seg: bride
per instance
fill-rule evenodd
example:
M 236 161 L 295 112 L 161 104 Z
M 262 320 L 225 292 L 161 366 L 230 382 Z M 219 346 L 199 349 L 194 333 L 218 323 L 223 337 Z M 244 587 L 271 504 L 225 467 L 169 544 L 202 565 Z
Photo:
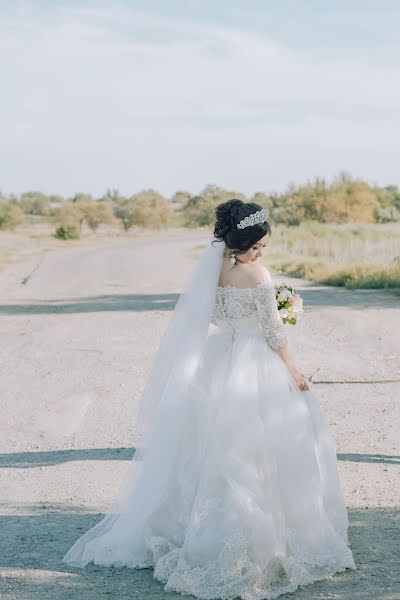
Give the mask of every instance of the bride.
M 267 211 L 259 205 L 232 199 L 217 206 L 213 240 L 209 242 L 177 303 L 162 338 L 139 407 L 137 419 L 139 445 L 129 466 L 111 512 L 76 541 L 62 560 L 70 566 L 83 567 L 89 562 L 116 567 L 152 568 L 154 577 L 164 583 L 164 590 L 191 594 L 201 599 L 232 599 L 255 600 L 270 599 L 347 569 L 356 569 L 347 538 L 348 518 L 338 475 L 335 445 L 318 402 L 289 355 L 287 330 L 278 313 L 273 280 L 260 259 L 271 232 Z

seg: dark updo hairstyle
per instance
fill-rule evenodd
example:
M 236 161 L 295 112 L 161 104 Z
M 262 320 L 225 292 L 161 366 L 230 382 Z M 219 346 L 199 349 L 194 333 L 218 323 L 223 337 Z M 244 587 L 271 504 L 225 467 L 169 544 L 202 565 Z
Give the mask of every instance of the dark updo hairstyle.
M 214 228 L 214 236 L 220 241 L 225 241 L 226 246 L 235 251 L 235 255 L 239 255 L 245 253 L 252 245 L 256 243 L 265 235 L 271 235 L 271 229 L 268 221 L 248 226 L 242 229 L 237 229 L 237 224 L 246 217 L 264 208 L 258 204 L 250 202 L 244 202 L 239 199 L 231 199 L 218 205 L 215 209 L 215 214 L 216 220 Z

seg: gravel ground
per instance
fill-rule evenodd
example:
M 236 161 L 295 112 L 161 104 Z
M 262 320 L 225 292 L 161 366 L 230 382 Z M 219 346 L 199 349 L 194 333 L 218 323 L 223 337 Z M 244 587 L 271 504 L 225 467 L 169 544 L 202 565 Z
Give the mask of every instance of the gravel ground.
M 59 600 L 80 598 L 87 600 L 183 597 L 164 592 L 162 584 L 153 578 L 151 569 L 138 570 L 106 568 L 89 565 L 84 570 L 67 568 L 60 560 L 75 539 L 107 511 L 135 447 L 135 409 L 160 338 L 180 291 L 207 237 L 166 235 L 63 248 L 14 264 L 0 274 L 2 383 L 0 455 L 0 513 L 2 540 L 0 555 L 0 597 L 5 600 Z M 304 297 L 305 313 L 297 327 L 290 330 L 290 345 L 298 367 L 311 380 L 336 439 L 340 473 L 350 519 L 349 539 L 358 569 L 302 589 L 286 598 L 304 600 L 333 598 L 343 600 L 400 600 L 399 546 L 400 516 L 400 453 L 399 362 L 400 298 L 391 292 L 366 290 L 353 291 L 314 285 L 309 282 L 275 275 L 274 281 L 292 283 Z

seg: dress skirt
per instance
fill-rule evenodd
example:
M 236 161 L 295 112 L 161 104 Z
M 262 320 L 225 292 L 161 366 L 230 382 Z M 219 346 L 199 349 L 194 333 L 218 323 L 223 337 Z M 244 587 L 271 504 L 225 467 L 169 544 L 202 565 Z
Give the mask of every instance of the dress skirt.
M 347 539 L 348 517 L 338 475 L 335 444 L 313 391 L 300 391 L 287 366 L 268 344 L 255 318 L 248 317 L 235 326 L 218 327 L 208 336 L 202 359 L 196 371 L 187 401 L 185 415 L 164 414 L 159 424 L 153 450 L 146 463 L 130 466 L 141 471 L 133 484 L 125 490 L 124 508 L 118 513 L 108 515 L 79 539 L 62 560 L 73 566 L 81 567 L 91 561 L 97 564 L 154 569 L 154 577 L 163 582 L 165 591 L 175 591 L 206 599 L 224 599 L 263 600 L 296 590 L 299 586 L 327 578 L 337 572 L 356 568 Z

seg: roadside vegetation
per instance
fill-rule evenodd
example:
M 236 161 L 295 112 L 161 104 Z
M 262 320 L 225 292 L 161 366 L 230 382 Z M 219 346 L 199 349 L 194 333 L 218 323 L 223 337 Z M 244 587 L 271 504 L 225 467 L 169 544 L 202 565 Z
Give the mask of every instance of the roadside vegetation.
M 305 278 L 318 283 L 356 288 L 400 288 L 400 189 L 396 186 L 377 187 L 343 172 L 330 183 L 320 177 L 301 186 L 290 184 L 282 194 L 258 192 L 249 197 L 235 190 L 226 190 L 214 185 L 208 185 L 196 195 L 180 190 L 168 199 L 151 188 L 125 197 L 116 190 L 108 190 L 102 197 L 96 198 L 88 194 L 79 193 L 69 198 L 31 190 L 18 196 L 0 194 L 0 238 L 15 232 L 25 232 L 33 238 L 45 234 L 52 228 L 51 237 L 61 243 L 73 243 L 89 235 L 94 236 L 105 230 L 112 230 L 119 237 L 144 230 L 160 230 L 172 228 L 197 228 L 209 230 L 213 224 L 215 205 L 233 197 L 255 202 L 268 209 L 273 233 L 266 259 L 270 267 L 292 276 Z

